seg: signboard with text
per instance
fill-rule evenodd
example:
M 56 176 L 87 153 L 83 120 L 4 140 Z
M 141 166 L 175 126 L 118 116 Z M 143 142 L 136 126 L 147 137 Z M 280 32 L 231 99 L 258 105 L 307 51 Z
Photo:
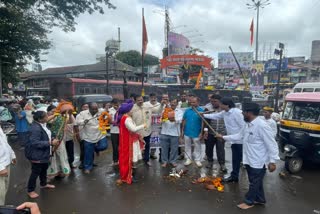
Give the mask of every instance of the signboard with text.
M 279 67 L 280 61 L 276 59 L 272 59 L 268 60 L 265 64 L 265 72 L 279 71 Z M 286 58 L 285 57 L 282 61 L 282 65 L 281 70 L 287 70 L 288 66 L 288 59 Z
M 185 62 L 190 65 L 198 65 L 203 66 L 209 69 L 211 69 L 211 63 L 212 59 L 208 57 L 200 55 L 172 55 L 160 60 L 161 66 L 161 68 L 165 68 L 170 66 L 179 65 L 183 65 Z
M 262 91 L 264 88 L 264 64 L 260 63 L 256 64 L 255 63 L 252 67 L 250 75 L 250 90 L 253 91 Z
M 233 53 L 218 53 L 218 68 L 221 69 L 238 69 L 237 63 L 236 62 L 232 54 Z M 250 70 L 252 66 L 253 62 L 253 52 L 236 52 L 234 53 L 238 61 L 241 68 L 244 69 Z

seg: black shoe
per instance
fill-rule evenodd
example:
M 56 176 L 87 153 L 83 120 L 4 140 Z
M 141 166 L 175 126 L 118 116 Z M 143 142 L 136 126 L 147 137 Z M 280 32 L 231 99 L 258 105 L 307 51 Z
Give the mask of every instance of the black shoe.
M 83 164 L 80 164 L 78 168 L 81 169 L 85 168 L 84 167 Z
M 228 183 L 238 183 L 238 179 L 237 178 L 233 178 L 231 175 L 230 177 L 226 178 L 223 179 L 223 182 Z
M 178 160 L 184 160 L 184 155 L 180 155 L 178 158 Z
M 220 171 L 223 173 L 227 173 L 228 170 L 227 169 L 224 164 L 221 164 L 220 167 Z
M 155 159 L 153 160 L 157 159 L 157 156 L 153 154 L 151 156 L 150 154 L 150 159 Z
M 206 166 L 206 168 L 211 169 L 213 168 L 213 162 L 208 162 Z
M 264 202 L 254 201 L 254 204 L 257 205 L 265 205 L 266 204 L 265 200 Z
M 94 163 L 93 166 L 93 167 L 97 167 L 99 165 Z

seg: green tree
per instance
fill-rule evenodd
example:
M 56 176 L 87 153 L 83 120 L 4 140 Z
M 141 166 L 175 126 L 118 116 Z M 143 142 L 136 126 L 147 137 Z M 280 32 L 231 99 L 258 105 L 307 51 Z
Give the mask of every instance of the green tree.
M 47 36 L 53 27 L 57 27 L 61 28 L 66 32 L 75 30 L 76 21 L 74 20 L 81 14 L 87 12 L 91 14 L 96 11 L 104 14 L 103 5 L 107 5 L 111 8 L 116 9 L 108 0 L 0 0 L 0 65 L 8 67 L 3 70 L 3 76 L 7 77 L 8 72 L 15 74 L 12 76 L 18 76 L 17 74 L 21 69 L 21 65 L 26 64 L 28 60 L 34 60 L 35 62 L 39 62 L 41 52 L 50 48 L 51 44 Z
M 134 67 L 138 67 L 142 65 L 141 64 L 142 56 L 140 52 L 135 50 L 128 50 L 130 51 L 120 52 L 116 55 L 116 59 L 117 59 L 125 63 Z M 144 64 L 145 66 L 152 65 L 158 65 L 159 63 L 159 58 L 155 56 L 148 54 L 146 54 L 144 58 Z

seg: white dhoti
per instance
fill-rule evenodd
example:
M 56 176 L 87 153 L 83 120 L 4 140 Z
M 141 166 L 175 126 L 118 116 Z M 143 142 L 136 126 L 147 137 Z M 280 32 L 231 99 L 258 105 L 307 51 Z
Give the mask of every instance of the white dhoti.
M 10 173 L 10 166 L 7 167 L 8 172 L 8 176 L 0 176 L 0 206 L 5 205 L 5 201 L 6 195 L 7 192 L 9 187 Z
M 133 156 L 132 160 L 133 162 L 137 162 L 142 159 L 142 154 L 139 141 L 135 141 L 133 144 Z

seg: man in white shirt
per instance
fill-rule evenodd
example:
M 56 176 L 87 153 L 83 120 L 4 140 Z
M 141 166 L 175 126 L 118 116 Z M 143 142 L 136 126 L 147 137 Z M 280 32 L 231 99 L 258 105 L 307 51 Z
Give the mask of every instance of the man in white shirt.
M 84 141 L 82 137 L 82 132 L 78 131 L 80 130 L 78 125 L 76 124 L 74 125 L 75 131 L 75 138 L 79 141 L 80 147 L 80 162 L 79 169 L 83 169 L 84 161 Z M 89 105 L 86 103 L 81 106 L 81 111 L 79 112 L 84 111 L 89 109 Z M 77 121 L 77 117 L 78 118 L 80 114 L 79 113 L 76 117 L 76 121 Z M 82 130 L 82 127 L 81 128 Z
M 162 118 L 162 127 L 161 131 L 160 140 L 162 151 L 162 167 L 166 167 L 169 163 L 173 165 L 175 168 L 177 165 L 178 153 L 179 143 L 180 129 L 180 125 L 182 121 L 183 115 L 183 111 L 177 108 L 178 103 L 177 99 L 172 99 L 170 105 L 171 110 L 173 111 L 168 113 L 168 118 Z M 170 150 L 170 155 L 169 153 Z
M 224 122 L 226 129 L 228 135 L 236 134 L 240 132 L 243 127 L 244 127 L 245 123 L 243 119 L 242 111 L 240 109 L 236 108 L 234 103 L 230 97 L 226 97 L 221 99 L 221 103 L 220 108 L 224 111 L 217 113 L 208 114 L 204 114 L 205 118 L 213 120 L 224 119 Z M 242 140 L 240 139 L 241 140 L 236 140 L 231 142 L 232 156 L 232 170 L 231 175 L 227 178 L 224 179 L 225 182 L 238 182 L 239 178 L 240 165 L 242 160 Z
M 81 136 L 84 141 L 84 174 L 90 174 L 93 167 L 94 152 L 98 152 L 107 148 L 107 141 L 106 134 L 103 134 L 99 129 L 99 115 L 103 112 L 99 112 L 97 103 L 89 103 L 89 110 L 82 111 L 76 118 L 76 123 L 79 127 L 80 133 L 81 131 Z
M 161 100 L 161 104 L 154 106 L 146 102 L 144 104 L 142 95 L 137 95 L 135 98 L 135 103 L 131 111 L 133 112 L 132 118 L 135 123 L 137 126 L 141 125 L 146 124 L 146 128 L 137 132 L 139 134 L 143 136 L 144 137 L 145 145 L 144 157 L 144 161 L 147 166 L 151 166 L 151 163 L 149 162 L 150 158 L 150 140 L 152 129 L 151 125 L 152 123 L 152 114 L 155 113 L 161 113 L 163 108 L 163 106 L 166 102 Z
M 266 202 L 263 186 L 263 181 L 266 171 L 266 164 L 270 172 L 276 171 L 276 161 L 279 160 L 279 155 L 278 146 L 276 142 L 272 131 L 269 125 L 259 117 L 258 117 L 260 109 L 258 104 L 254 103 L 246 103 L 243 107 L 243 113 L 246 124 L 239 134 L 223 136 L 219 134 L 216 136 L 222 138 L 226 141 L 230 141 L 243 140 L 243 164 L 245 164 L 248 175 L 248 179 L 250 183 L 249 190 L 245 196 L 244 203 L 237 205 L 241 209 L 248 209 L 252 207 L 256 204 L 265 204 Z
M 10 165 L 12 164 L 16 164 L 16 157 L 14 152 L 10 146 L 7 141 L 7 138 L 3 131 L 1 127 L 0 128 L 0 206 L 5 204 L 5 200 L 6 194 L 8 190 L 9 185 Z
M 277 135 L 277 125 L 276 121 L 272 118 L 273 108 L 269 107 L 264 107 L 263 110 L 263 117 L 260 118 L 263 119 L 271 128 L 275 138 Z
M 156 132 L 161 128 L 160 125 L 161 114 L 159 113 L 153 113 L 152 116 L 152 125 L 151 123 L 152 132 Z M 148 105 L 155 106 L 155 107 L 160 105 L 161 104 L 157 101 L 157 97 L 155 93 L 151 93 L 149 96 L 149 101 L 145 102 L 147 106 Z M 155 156 L 156 150 L 156 148 L 152 148 L 150 151 L 150 158 L 153 159 L 157 159 L 156 154 Z
M 119 145 L 119 127 L 117 123 L 117 119 L 119 106 L 119 102 L 117 99 L 113 99 L 111 103 L 112 107 L 107 110 L 112 118 L 112 122 L 110 131 L 113 151 L 113 164 L 114 166 L 118 165 L 119 157 L 119 153 L 118 149 Z

